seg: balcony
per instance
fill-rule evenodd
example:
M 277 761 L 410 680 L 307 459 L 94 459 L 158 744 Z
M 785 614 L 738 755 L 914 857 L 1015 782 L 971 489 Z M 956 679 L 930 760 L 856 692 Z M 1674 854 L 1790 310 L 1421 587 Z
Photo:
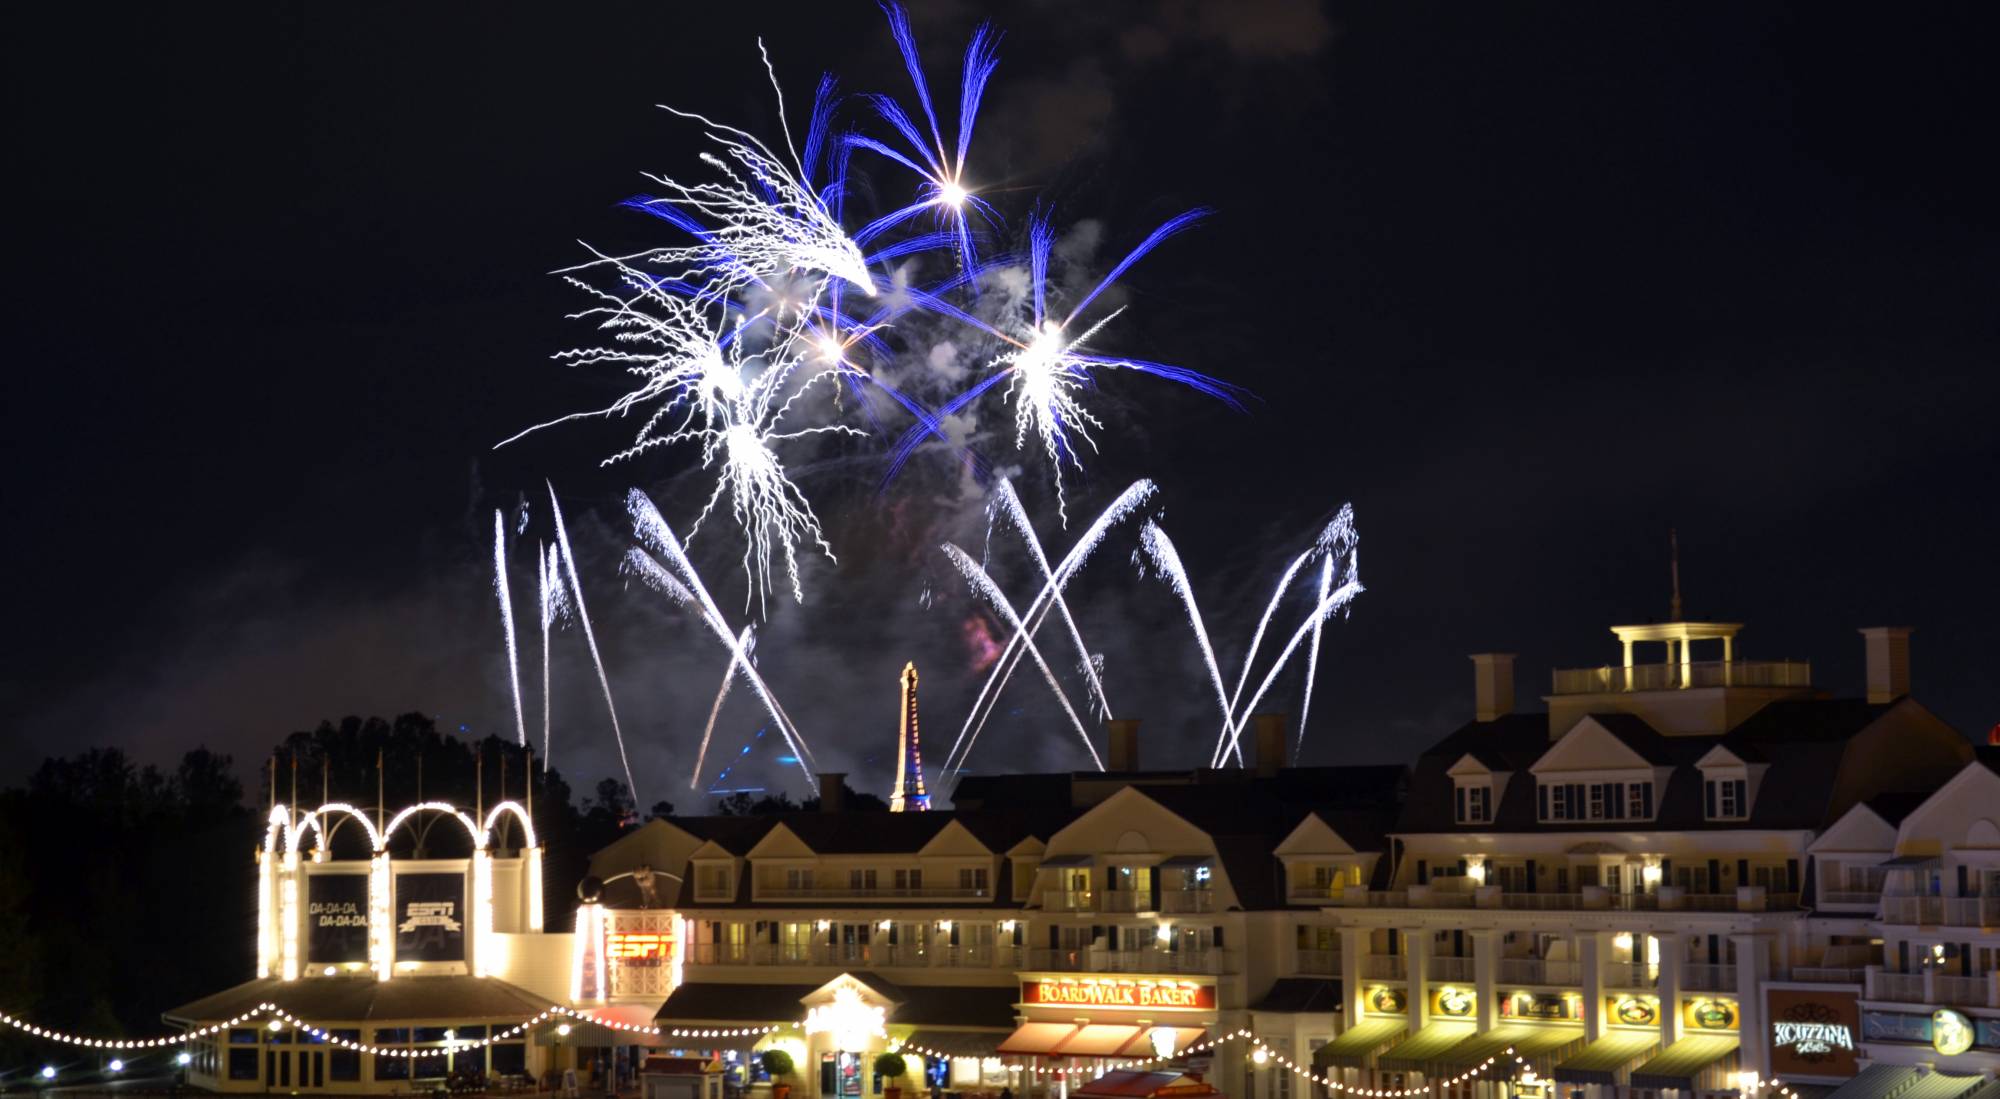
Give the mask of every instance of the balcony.
M 2000 897 L 1944 898 L 1943 907 L 1944 922 L 1949 926 L 1990 928 L 2000 925 Z
M 1986 1007 L 2000 1005 L 1995 996 L 1996 984 L 1993 976 L 1966 976 L 1937 973 L 1932 975 L 1932 996 L 1927 1002 L 1960 1006 Z
M 1151 909 L 1151 893 L 1132 890 L 1107 890 L 1101 897 L 1100 911 L 1108 913 L 1134 913 Z
M 1343 890 L 1335 899 L 1339 905 L 1347 907 L 1395 908 L 1410 907 L 1410 896 L 1407 890 L 1371 891 L 1356 889 Z
M 1552 692 L 1556 695 L 1595 694 L 1721 687 L 1787 688 L 1812 686 L 1809 661 L 1714 662 L 1637 664 L 1629 667 L 1610 666 L 1554 670 Z
M 1726 991 L 1736 989 L 1736 969 L 1734 965 L 1718 964 L 1684 963 L 1681 972 L 1681 984 L 1685 991 Z
M 982 900 L 991 898 L 991 890 L 983 888 L 920 887 L 916 888 L 818 887 L 802 887 L 759 885 L 756 891 L 756 901 L 806 900 L 811 901 L 840 900 Z
M 1045 891 L 1042 895 L 1044 909 L 1049 911 L 1086 912 L 1094 911 L 1095 894 L 1090 891 L 1061 891 Z
M 1338 902 L 1344 892 L 1342 886 L 1335 883 L 1298 882 L 1291 885 L 1288 897 L 1295 902 Z
M 1157 949 L 1115 950 L 1092 948 L 1025 951 L 1028 968 L 1059 972 L 1213 974 L 1232 972 L 1233 953 L 1212 949 L 1175 950 Z
M 1163 891 L 1160 898 L 1163 912 L 1170 914 L 1205 914 L 1215 911 L 1216 898 L 1213 891 L 1204 889 L 1188 889 Z
M 1360 964 L 1360 976 L 1365 979 L 1402 981 L 1406 979 L 1407 970 L 1404 955 L 1369 955 L 1362 958 Z
M 1604 966 L 1604 982 L 1607 988 L 1622 989 L 1651 989 L 1657 986 L 1658 968 L 1657 964 L 1635 963 L 1610 963 Z
M 1900 1003 L 1919 1004 L 1928 1003 L 1923 973 L 1897 973 L 1870 966 L 1866 972 L 1866 995 L 1868 999 Z
M 988 944 L 954 946 L 934 946 L 930 951 L 933 965 L 951 968 L 992 968 L 1002 952 L 1001 948 Z M 1013 948 L 1006 948 L 1007 955 L 1011 960 Z
M 1559 910 L 1573 910 L 1582 908 L 1582 894 L 1572 893 L 1530 893 L 1506 892 L 1501 895 L 1501 908 L 1536 911 Z
M 1865 976 L 1865 967 L 1802 966 L 1793 966 L 1790 971 L 1792 980 L 1807 983 L 1862 983 Z
M 1305 975 L 1322 976 L 1339 976 L 1341 953 L 1336 950 L 1321 950 L 1300 948 L 1297 953 L 1297 964 L 1298 972 Z
M 1451 982 L 1470 982 L 1474 980 L 1474 959 L 1470 957 L 1439 956 L 1429 959 L 1426 972 L 1431 980 Z
M 684 963 L 694 965 L 748 965 L 751 959 L 751 949 L 748 944 L 738 943 L 697 942 L 685 944 Z
M 1936 926 L 1944 923 L 1944 898 L 1935 896 L 1903 895 L 1886 895 L 1881 898 L 1883 922 L 1891 924 L 1921 926 Z
M 1578 985 L 1581 978 L 1581 967 L 1579 962 L 1560 960 L 1551 961 L 1537 958 L 1499 958 L 1497 964 L 1497 976 L 1501 982 L 1516 984 L 1543 985 Z

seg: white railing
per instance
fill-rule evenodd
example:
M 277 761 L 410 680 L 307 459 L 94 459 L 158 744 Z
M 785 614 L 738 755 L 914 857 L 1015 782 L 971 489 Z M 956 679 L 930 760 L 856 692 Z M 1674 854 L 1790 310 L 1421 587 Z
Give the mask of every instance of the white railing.
M 1502 894 L 1502 908 L 1532 910 L 1565 910 L 1580 909 L 1582 905 L 1581 894 L 1569 893 L 1525 893 L 1507 892 Z
M 686 963 L 697 965 L 735 965 L 750 964 L 750 944 L 739 944 L 708 942 L 698 942 L 686 944 Z
M 1502 982 L 1549 985 L 1572 985 L 1580 983 L 1580 964 L 1573 961 L 1552 961 L 1535 958 L 1500 958 L 1497 965 L 1497 975 Z
M 1474 981 L 1474 959 L 1469 957 L 1434 957 L 1429 960 L 1427 971 L 1431 980 L 1458 982 Z
M 1994 1005 L 1995 982 L 1991 975 L 1979 976 L 1946 975 L 1941 973 L 1932 975 L 1933 1002 L 1952 1005 L 1985 1007 Z
M 1406 957 L 1399 955 L 1367 955 L 1360 960 L 1361 977 L 1379 980 L 1404 980 L 1406 976 Z
M 1211 890 L 1190 890 L 1164 890 L 1161 895 L 1162 912 L 1173 914 L 1205 914 L 1215 910 L 1215 893 Z
M 1945 898 L 1943 904 L 1943 917 L 1946 924 L 1954 926 L 1989 928 L 2000 924 L 2000 898 L 1990 897 L 1967 897 L 1963 898 Z
M 1822 902 L 1829 905 L 1876 906 L 1882 898 L 1879 890 L 1866 892 L 1827 890 L 1822 892 Z
M 1151 909 L 1151 893 L 1133 890 L 1107 890 L 1101 896 L 1101 906 L 1099 910 L 1108 913 L 1132 913 Z
M 1735 988 L 1735 967 L 1730 965 L 1687 963 L 1682 966 L 1682 988 L 1692 991 L 1723 991 Z
M 1866 979 L 1866 991 L 1869 999 L 1902 1003 L 1923 1004 L 1928 1002 L 1923 973 L 1899 973 L 1868 967 Z
M 1795 966 L 1791 970 L 1791 979 L 1799 982 L 1816 983 L 1862 983 L 1865 973 L 1864 967 Z
M 1339 951 L 1308 949 L 1300 948 L 1297 953 L 1298 971 L 1304 975 L 1339 976 L 1341 955 Z
M 756 890 L 757 900 L 840 900 L 849 899 L 968 900 L 987 899 L 991 893 L 990 889 L 946 887 L 895 888 L 891 887 L 796 887 L 760 884 Z
M 1030 968 L 1062 972 L 1161 973 L 1219 974 L 1233 971 L 1234 953 L 1221 950 L 1170 950 L 1156 949 L 1114 950 L 1081 948 L 1077 949 L 1037 950 L 1025 952 Z
M 1292 884 L 1289 893 L 1291 899 L 1297 901 L 1324 901 L 1338 899 L 1344 892 L 1339 884 L 1325 883 L 1301 882 Z
M 1604 968 L 1604 980 L 1607 987 L 1623 989 L 1652 988 L 1657 985 L 1658 969 L 1657 964 L 1633 963 L 1611 963 Z
M 1882 918 L 1885 923 L 1904 925 L 1920 925 L 1933 926 L 1943 923 L 1943 897 L 1908 895 L 1884 895 L 1882 899 Z
M 1094 894 L 1089 891 L 1070 891 L 1052 890 L 1043 893 L 1043 909 L 1053 911 L 1093 911 Z
M 1609 693 L 1709 687 L 1807 687 L 1811 685 L 1810 664 L 1806 661 L 1711 662 L 1638 664 L 1629 667 L 1613 666 L 1553 670 L 1553 693 L 1558 695 Z

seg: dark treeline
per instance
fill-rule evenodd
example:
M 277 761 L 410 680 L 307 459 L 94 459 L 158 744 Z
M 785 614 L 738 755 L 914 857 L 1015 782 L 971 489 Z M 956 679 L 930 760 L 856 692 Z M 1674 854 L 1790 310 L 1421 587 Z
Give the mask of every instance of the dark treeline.
M 279 802 L 290 801 L 295 775 L 300 806 L 313 807 L 327 797 L 375 813 L 379 775 L 386 813 L 425 799 L 472 806 L 482 785 L 487 807 L 504 796 L 523 801 L 529 772 L 527 752 L 498 738 L 472 741 L 442 736 L 426 716 L 411 713 L 393 720 L 350 718 L 286 737 L 268 759 L 240 761 L 196 748 L 171 769 L 136 765 L 119 750 L 97 749 L 44 761 L 22 787 L 0 790 L 0 1009 L 63 1031 L 101 1036 L 158 1034 L 161 1011 L 255 976 L 255 849 L 261 844 L 274 771 Z M 545 849 L 547 927 L 567 927 L 589 856 L 639 820 L 623 783 L 605 779 L 580 803 L 558 771 L 533 771 L 535 822 Z M 42 1047 L 9 1028 L 0 1031 L 0 1072 L 61 1051 Z M 471 846 L 461 830 L 433 829 L 424 842 L 439 857 L 462 856 Z M 333 852 L 340 857 L 366 854 L 358 829 L 338 832 Z M 419 833 L 398 836 L 391 850 L 408 855 Z M 647 815 L 668 816 L 674 807 L 662 801 Z M 519 836 L 502 834 L 495 843 L 514 847 Z

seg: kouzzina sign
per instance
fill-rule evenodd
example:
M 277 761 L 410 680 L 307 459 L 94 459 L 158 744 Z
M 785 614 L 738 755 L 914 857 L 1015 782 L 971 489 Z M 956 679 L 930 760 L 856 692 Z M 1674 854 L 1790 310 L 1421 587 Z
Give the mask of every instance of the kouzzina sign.
M 1860 1031 L 1857 995 L 1852 991 L 1826 990 L 1770 989 L 1766 990 L 1771 1075 L 1781 1078 L 1790 1076 L 1852 1077 L 1858 1071 L 1855 1043 Z

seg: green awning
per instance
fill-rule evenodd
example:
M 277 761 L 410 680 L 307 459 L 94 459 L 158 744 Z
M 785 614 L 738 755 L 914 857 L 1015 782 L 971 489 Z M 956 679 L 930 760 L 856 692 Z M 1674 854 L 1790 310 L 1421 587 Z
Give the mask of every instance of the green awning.
M 1468 1037 L 1432 1059 L 1426 1074 L 1438 1076 L 1452 1075 L 1476 1067 L 1489 1059 L 1506 1060 L 1504 1070 L 1511 1076 L 1514 1065 L 1504 1052 L 1511 1048 L 1514 1055 L 1531 1061 L 1584 1041 L 1585 1033 L 1579 1026 L 1507 1024 Z
M 1985 1077 L 1952 1075 L 1935 1072 L 1923 1072 L 1906 1066 L 1872 1065 L 1834 1091 L 1829 1099 L 1877 1099 L 1891 1095 L 1901 1099 L 1958 1099 L 1977 1089 L 1985 1082 Z
M 1697 1077 L 1705 1070 L 1720 1061 L 1734 1058 L 1740 1042 L 1733 1036 L 1693 1036 L 1682 1038 L 1631 1072 L 1629 1086 L 1633 1088 L 1672 1088 L 1686 1090 L 1697 1090 Z
M 1315 1069 L 1323 1071 L 1330 1067 L 1365 1067 L 1366 1058 L 1389 1045 L 1402 1039 L 1408 1030 L 1404 1019 L 1391 1017 L 1368 1018 L 1350 1027 L 1334 1039 L 1314 1052 L 1313 1062 Z
M 1660 1047 L 1657 1031 L 1614 1032 L 1597 1040 L 1555 1066 L 1551 1076 L 1560 1083 L 1619 1085 L 1618 1074 L 1640 1058 L 1652 1055 Z
M 1392 1071 L 1426 1071 L 1427 1066 L 1439 1056 L 1473 1034 L 1475 1024 L 1464 1022 L 1437 1022 L 1427 1025 L 1378 1057 L 1378 1067 Z

